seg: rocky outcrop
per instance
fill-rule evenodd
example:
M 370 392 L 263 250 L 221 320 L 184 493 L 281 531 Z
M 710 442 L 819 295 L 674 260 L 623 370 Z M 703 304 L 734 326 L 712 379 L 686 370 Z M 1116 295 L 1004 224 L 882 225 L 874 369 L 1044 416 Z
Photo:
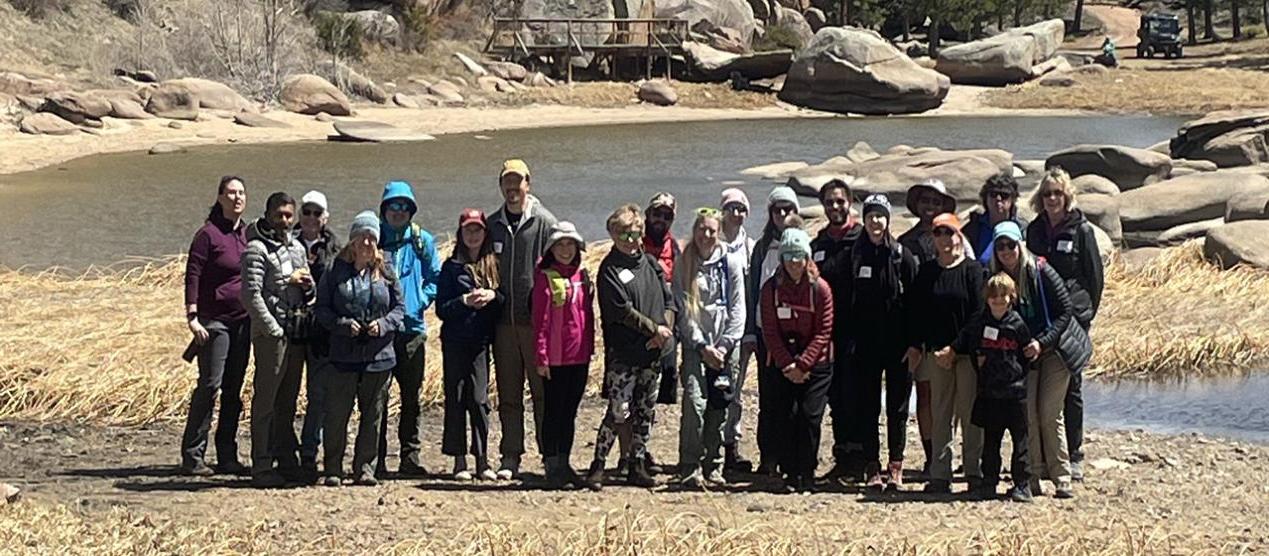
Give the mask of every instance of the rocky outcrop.
M 464 102 L 464 98 L 459 87 L 455 84 L 446 80 L 442 80 L 431 85 L 428 89 L 429 93 L 441 99 L 443 102 L 451 104 L 460 104 Z
M 678 99 L 677 92 L 672 88 L 668 82 L 661 80 L 655 80 L 653 81 L 646 81 L 639 85 L 637 97 L 640 101 L 661 106 L 668 106 L 676 104 Z
M 269 118 L 260 114 L 244 112 L 234 115 L 233 119 L 235 123 L 246 127 L 263 128 L 290 128 L 290 124 Z
M 524 0 L 520 5 L 520 17 L 533 19 L 556 18 L 580 18 L 613 19 L 615 15 L 612 0 Z M 525 35 L 526 39 L 533 44 L 546 45 L 565 45 L 568 41 L 564 25 L 531 24 L 527 26 L 530 33 Z M 574 35 L 584 37 L 583 41 L 588 44 L 605 43 L 611 38 L 611 24 L 582 24 L 572 27 Z
M 1116 184 L 1110 180 L 1102 176 L 1095 174 L 1086 174 L 1072 179 L 1072 185 L 1075 189 L 1078 195 L 1092 194 L 1116 196 L 1120 194 L 1120 190 Z
M 80 129 L 70 122 L 50 112 L 38 112 L 23 117 L 19 124 L 19 130 L 24 133 L 40 135 L 67 135 L 79 133 Z
M 321 112 L 334 116 L 350 116 L 352 111 L 350 101 L 344 93 L 324 78 L 310 74 L 299 74 L 287 78 L 283 83 L 280 96 L 280 103 L 289 111 L 303 114 L 314 115 Z
M 75 92 L 67 91 L 48 95 L 40 111 L 50 112 L 72 123 L 83 124 L 87 120 L 99 121 L 103 117 L 109 115 L 113 109 L 110 101 L 101 95 L 83 92 Z
M 848 27 L 825 27 L 816 33 L 811 43 L 797 52 L 779 97 L 783 101 L 800 106 L 839 113 L 886 114 L 921 112 L 938 107 L 946 96 L 950 85 L 947 77 L 918 65 L 874 31 Z
M 1269 190 L 1251 190 L 1235 194 L 1228 202 L 1226 207 L 1225 222 L 1232 222 L 1246 220 L 1258 220 L 1269 219 Z M 1265 241 L 1269 241 L 1268 236 Z
M 1077 197 L 1079 208 L 1091 224 L 1106 232 L 1111 242 L 1117 245 L 1121 243 L 1123 238 L 1123 231 L 1120 216 L 1120 204 L 1117 197 L 1103 194 L 1084 194 Z
M 1170 174 L 1172 167 L 1172 159 L 1166 155 L 1148 150 L 1110 145 L 1080 145 L 1053 154 L 1045 161 L 1048 167 L 1061 167 L 1074 178 L 1090 174 L 1100 175 L 1115 183 L 1121 191 L 1126 191 L 1167 178 Z
M 198 108 L 216 110 L 224 110 L 232 112 L 245 111 L 256 111 L 256 106 L 236 91 L 225 84 L 210 80 L 198 78 L 183 78 L 164 81 L 158 85 L 153 94 L 161 91 L 178 90 L 189 91 L 196 99 Z
M 793 52 L 789 50 L 781 50 L 744 54 L 736 54 L 719 50 L 706 44 L 691 41 L 683 43 L 683 47 L 688 56 L 695 77 L 707 81 L 720 81 L 728 79 L 735 72 L 748 79 L 764 79 L 771 78 L 787 73 L 793 61 Z
M 911 151 L 884 155 L 860 162 L 853 162 L 847 157 L 836 157 L 818 165 L 808 166 L 790 173 L 786 183 L 801 195 L 816 196 L 823 184 L 832 179 L 841 179 L 849 183 L 858 197 L 874 193 L 887 195 L 897 206 L 903 206 L 908 189 L 914 184 L 931 179 L 941 179 L 951 194 L 962 202 L 976 203 L 981 189 L 987 179 L 999 173 L 1012 171 L 1012 154 L 1002 150 L 982 150 L 948 151 L 933 149 L 920 149 Z
M 366 121 L 337 121 L 332 124 L 337 134 L 330 137 L 330 140 L 360 142 L 390 142 L 423 141 L 434 140 L 432 136 L 418 131 L 400 128 L 382 122 Z
M 1231 223 L 1209 230 L 1204 246 L 1204 257 L 1226 268 L 1242 264 L 1262 269 L 1269 269 L 1269 236 L 1269 220 L 1258 220 Z
M 1212 161 L 1220 167 L 1242 166 L 1269 162 L 1269 112 L 1223 111 L 1213 113 L 1203 118 L 1186 123 L 1178 131 L 1177 135 L 1169 143 L 1171 157 Z
M 752 37 L 757 27 L 754 10 L 747 0 L 657 0 L 654 4 L 654 13 L 656 18 L 672 18 L 688 20 L 689 27 L 695 28 L 702 21 L 708 21 L 713 27 L 734 29 L 742 40 L 748 41 Z
M 488 62 L 483 66 L 493 75 L 509 81 L 522 81 L 527 77 L 528 73 L 527 69 L 522 65 L 512 62 Z
M 339 14 L 342 18 L 356 22 L 361 31 L 363 40 L 391 45 L 396 45 L 400 39 L 401 25 L 392 15 L 378 10 L 361 10 Z
M 950 77 L 954 83 L 998 86 L 1026 81 L 1054 68 L 1042 65 L 1053 57 L 1064 36 L 1064 22 L 1060 19 L 1053 19 L 1029 26 L 1012 29 L 992 37 L 946 48 L 938 53 L 936 70 Z
M 40 96 L 69 89 L 68 85 L 59 81 L 48 79 L 31 78 L 15 72 L 0 72 L 0 92 L 16 95 L 25 95 Z
M 781 28 L 798 37 L 801 45 L 809 44 L 813 39 L 815 32 L 805 19 L 801 13 L 797 10 L 782 6 L 778 6 L 776 10 L 775 27 Z
M 151 90 L 145 108 L 147 112 L 159 117 L 177 120 L 196 120 L 199 113 L 199 101 L 197 96 L 187 88 L 176 86 L 165 86 L 161 85 Z
M 385 104 L 391 99 L 386 91 L 372 80 L 343 63 L 335 64 L 330 61 L 319 62 L 319 67 L 323 75 L 331 76 L 331 84 L 336 84 L 343 90 L 379 104 Z
M 1226 215 L 1228 202 L 1237 196 L 1249 192 L 1269 192 L 1269 178 L 1255 175 L 1219 171 L 1179 177 L 1125 192 L 1119 196 L 1121 221 L 1125 232 L 1163 230 L 1177 226 L 1212 219 L 1223 219 Z

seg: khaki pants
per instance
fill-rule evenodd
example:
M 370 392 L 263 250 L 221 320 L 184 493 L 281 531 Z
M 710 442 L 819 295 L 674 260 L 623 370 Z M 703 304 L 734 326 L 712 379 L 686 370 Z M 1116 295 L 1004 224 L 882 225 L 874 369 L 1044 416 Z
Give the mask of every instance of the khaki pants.
M 507 325 L 501 324 L 496 327 L 494 345 L 495 380 L 498 397 L 497 407 L 501 430 L 500 451 L 503 466 L 517 466 L 524 451 L 524 383 L 528 380 L 533 409 L 535 428 L 535 440 L 540 452 L 542 427 L 544 386 L 543 378 L 536 373 L 536 365 L 534 328 L 530 325 Z
M 294 425 L 297 401 L 302 379 L 302 372 L 306 357 L 305 345 L 266 335 L 252 337 L 255 359 L 255 370 L 250 422 L 251 434 L 251 469 L 253 476 L 273 470 L 275 460 L 280 469 L 299 468 L 298 450 L 299 444 Z
M 933 460 L 930 466 L 931 479 L 949 481 L 952 477 L 953 441 L 956 423 L 960 424 L 962 431 L 962 450 L 961 457 L 965 477 L 981 478 L 981 457 L 983 441 L 983 430 L 969 422 L 976 394 L 976 373 L 968 356 L 956 356 L 952 369 L 944 369 L 938 365 L 932 352 L 927 352 L 922 360 L 919 375 L 930 382 L 931 398 Z
M 1029 448 L 1032 476 L 1039 478 L 1048 478 L 1058 482 L 1071 480 L 1063 414 L 1066 395 L 1071 374 L 1057 352 L 1050 351 L 1041 355 L 1038 361 L 1033 364 L 1027 378 L 1027 396 L 1026 400 L 1029 429 Z

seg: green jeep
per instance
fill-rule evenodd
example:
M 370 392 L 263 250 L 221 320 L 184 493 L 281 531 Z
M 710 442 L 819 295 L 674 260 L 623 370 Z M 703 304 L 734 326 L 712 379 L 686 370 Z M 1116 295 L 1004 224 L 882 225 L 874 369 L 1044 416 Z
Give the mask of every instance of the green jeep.
M 1155 13 L 1151 14 L 1143 14 L 1140 18 L 1139 28 L 1137 34 L 1139 42 L 1136 48 L 1137 58 L 1153 58 L 1156 53 L 1162 53 L 1165 58 L 1180 58 L 1182 54 L 1181 30 L 1180 21 L 1176 15 L 1168 14 Z

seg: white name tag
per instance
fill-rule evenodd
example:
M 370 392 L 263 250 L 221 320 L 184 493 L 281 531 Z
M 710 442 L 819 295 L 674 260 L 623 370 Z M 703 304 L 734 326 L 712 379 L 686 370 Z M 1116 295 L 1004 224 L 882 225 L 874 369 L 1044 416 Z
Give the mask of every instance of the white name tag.
M 791 308 L 787 307 L 778 307 L 776 311 L 778 319 L 789 319 L 793 317 L 793 312 Z
M 634 274 L 628 269 L 623 269 L 619 272 L 618 276 L 620 280 L 623 284 L 628 283 L 634 278 Z
M 1070 240 L 1060 240 L 1057 245 L 1057 249 L 1059 252 L 1068 253 L 1072 252 L 1073 248 L 1073 242 Z
M 501 242 L 493 242 L 493 249 L 496 255 L 497 254 L 501 254 L 503 250 L 503 243 Z
M 825 252 L 821 251 L 818 251 L 813 254 L 813 260 L 816 262 L 822 262 L 825 257 Z
M 983 338 L 990 340 L 997 340 L 999 336 L 999 331 L 997 328 L 988 326 L 983 328 Z
M 294 269 L 289 254 L 283 253 L 280 261 L 279 268 L 281 274 L 288 276 L 293 273 Z
M 861 278 L 872 278 L 872 268 L 868 266 L 862 266 L 859 268 L 858 277 Z

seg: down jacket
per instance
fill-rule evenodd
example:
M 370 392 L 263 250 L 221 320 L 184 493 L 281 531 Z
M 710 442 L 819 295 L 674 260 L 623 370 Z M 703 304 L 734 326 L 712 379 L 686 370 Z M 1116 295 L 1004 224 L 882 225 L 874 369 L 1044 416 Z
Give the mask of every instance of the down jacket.
M 290 276 L 294 271 L 307 268 L 307 254 L 302 243 L 294 240 L 290 233 L 276 234 L 263 217 L 247 226 L 247 246 L 242 258 L 242 302 L 250 317 L 252 337 L 267 335 L 277 338 L 283 338 L 288 330 L 293 310 L 306 308 L 314 293 L 312 289 L 306 291 L 298 286 L 290 284 Z
M 1091 358 L 1092 348 L 1088 334 L 1075 317 L 1072 300 L 1064 281 L 1054 268 L 1042 260 L 1037 260 L 1035 275 L 1026 286 L 1027 294 L 1021 297 L 1018 309 L 1034 338 L 1045 352 L 1055 350 L 1072 373 L 1080 374 Z
M 1099 308 L 1104 286 L 1104 268 L 1093 228 L 1081 211 L 1075 208 L 1056 229 L 1051 228 L 1047 214 L 1042 214 L 1028 226 L 1026 240 L 1027 248 L 1038 257 L 1043 257 L 1063 279 L 1070 293 L 1076 317 L 1087 331 Z

